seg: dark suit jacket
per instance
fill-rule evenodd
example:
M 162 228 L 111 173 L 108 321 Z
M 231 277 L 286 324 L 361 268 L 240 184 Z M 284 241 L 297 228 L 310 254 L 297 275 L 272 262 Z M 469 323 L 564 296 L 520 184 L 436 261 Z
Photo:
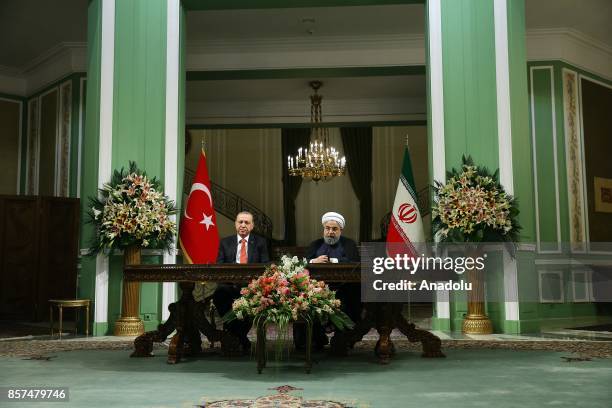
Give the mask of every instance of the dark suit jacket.
M 351 239 L 341 236 L 338 242 L 344 247 L 345 258 L 339 259 L 339 262 L 360 262 L 360 257 L 356 242 Z M 319 248 L 324 242 L 323 237 L 312 242 L 309 247 L 306 253 L 306 258 L 309 262 L 312 259 L 316 258 L 316 253 Z
M 266 239 L 252 233 L 249 235 L 247 253 L 248 256 L 247 263 L 265 263 L 269 262 L 269 256 Z M 220 242 L 217 259 L 217 263 L 236 263 L 236 255 L 238 247 L 237 235 L 236 234 L 223 238 Z

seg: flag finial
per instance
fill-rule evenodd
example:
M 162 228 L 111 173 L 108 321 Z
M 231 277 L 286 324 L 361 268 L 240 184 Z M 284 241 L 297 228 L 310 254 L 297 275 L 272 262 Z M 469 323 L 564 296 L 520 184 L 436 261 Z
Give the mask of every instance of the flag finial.
M 405 137 L 405 146 L 408 147 L 409 145 L 409 137 L 408 132 Z
M 205 136 L 202 136 L 201 139 L 201 147 L 202 151 L 205 151 Z

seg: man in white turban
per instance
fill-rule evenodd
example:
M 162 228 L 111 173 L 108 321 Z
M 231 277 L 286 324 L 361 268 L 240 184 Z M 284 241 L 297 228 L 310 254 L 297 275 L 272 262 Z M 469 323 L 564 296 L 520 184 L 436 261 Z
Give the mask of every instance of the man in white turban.
M 360 258 L 356 242 L 341 235 L 345 226 L 345 218 L 337 212 L 327 212 L 322 217 L 323 237 L 312 242 L 306 253 L 306 259 L 312 263 L 334 263 L 359 262 Z M 330 288 L 336 291 L 336 297 L 342 301 L 341 309 L 355 322 L 359 322 L 361 315 L 361 295 L 359 283 L 344 283 L 340 284 L 331 284 Z M 316 323 L 313 326 L 313 348 L 321 350 L 328 342 L 328 338 L 320 324 Z M 306 333 L 302 326 L 294 326 L 294 341 L 297 349 L 302 349 L 306 342 Z
M 327 212 L 322 217 L 323 237 L 312 242 L 306 253 L 306 257 L 309 262 L 316 263 L 359 262 L 359 255 L 355 241 L 342 236 L 342 232 L 345 226 L 345 220 L 343 216 L 336 212 Z

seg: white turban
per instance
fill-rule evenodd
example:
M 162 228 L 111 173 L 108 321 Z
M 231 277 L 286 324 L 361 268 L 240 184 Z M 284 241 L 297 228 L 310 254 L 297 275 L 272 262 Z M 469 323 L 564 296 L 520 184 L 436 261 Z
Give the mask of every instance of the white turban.
M 322 217 L 322 224 L 326 224 L 325 223 L 330 221 L 334 221 L 338 223 L 341 229 L 343 229 L 345 225 L 345 221 L 344 217 L 340 214 L 335 212 L 326 212 Z

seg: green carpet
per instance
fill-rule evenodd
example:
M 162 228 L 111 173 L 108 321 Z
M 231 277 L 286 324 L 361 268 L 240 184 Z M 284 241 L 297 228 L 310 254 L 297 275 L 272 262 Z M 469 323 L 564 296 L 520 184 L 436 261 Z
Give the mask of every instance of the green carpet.
M 0 403 L 4 407 L 48 406 L 95 407 L 191 407 L 218 400 L 248 399 L 277 394 L 273 387 L 288 385 L 303 389 L 289 392 L 306 400 L 329 400 L 339 402 L 348 407 L 454 407 L 569 407 L 608 408 L 612 406 L 612 359 L 567 362 L 560 358 L 571 354 L 562 352 L 458 349 L 446 351 L 446 359 L 422 359 L 417 353 L 401 351 L 388 367 L 377 364 L 371 352 L 361 351 L 346 358 L 321 357 L 310 375 L 305 374 L 297 355 L 289 362 L 271 362 L 261 375 L 256 374 L 256 363 L 248 357 L 230 360 L 212 355 L 170 366 L 161 353 L 153 358 L 131 359 L 127 350 L 74 351 L 54 353 L 49 361 L 29 360 L 13 357 L 0 357 L 0 386 L 66 386 L 70 388 L 70 403 Z

